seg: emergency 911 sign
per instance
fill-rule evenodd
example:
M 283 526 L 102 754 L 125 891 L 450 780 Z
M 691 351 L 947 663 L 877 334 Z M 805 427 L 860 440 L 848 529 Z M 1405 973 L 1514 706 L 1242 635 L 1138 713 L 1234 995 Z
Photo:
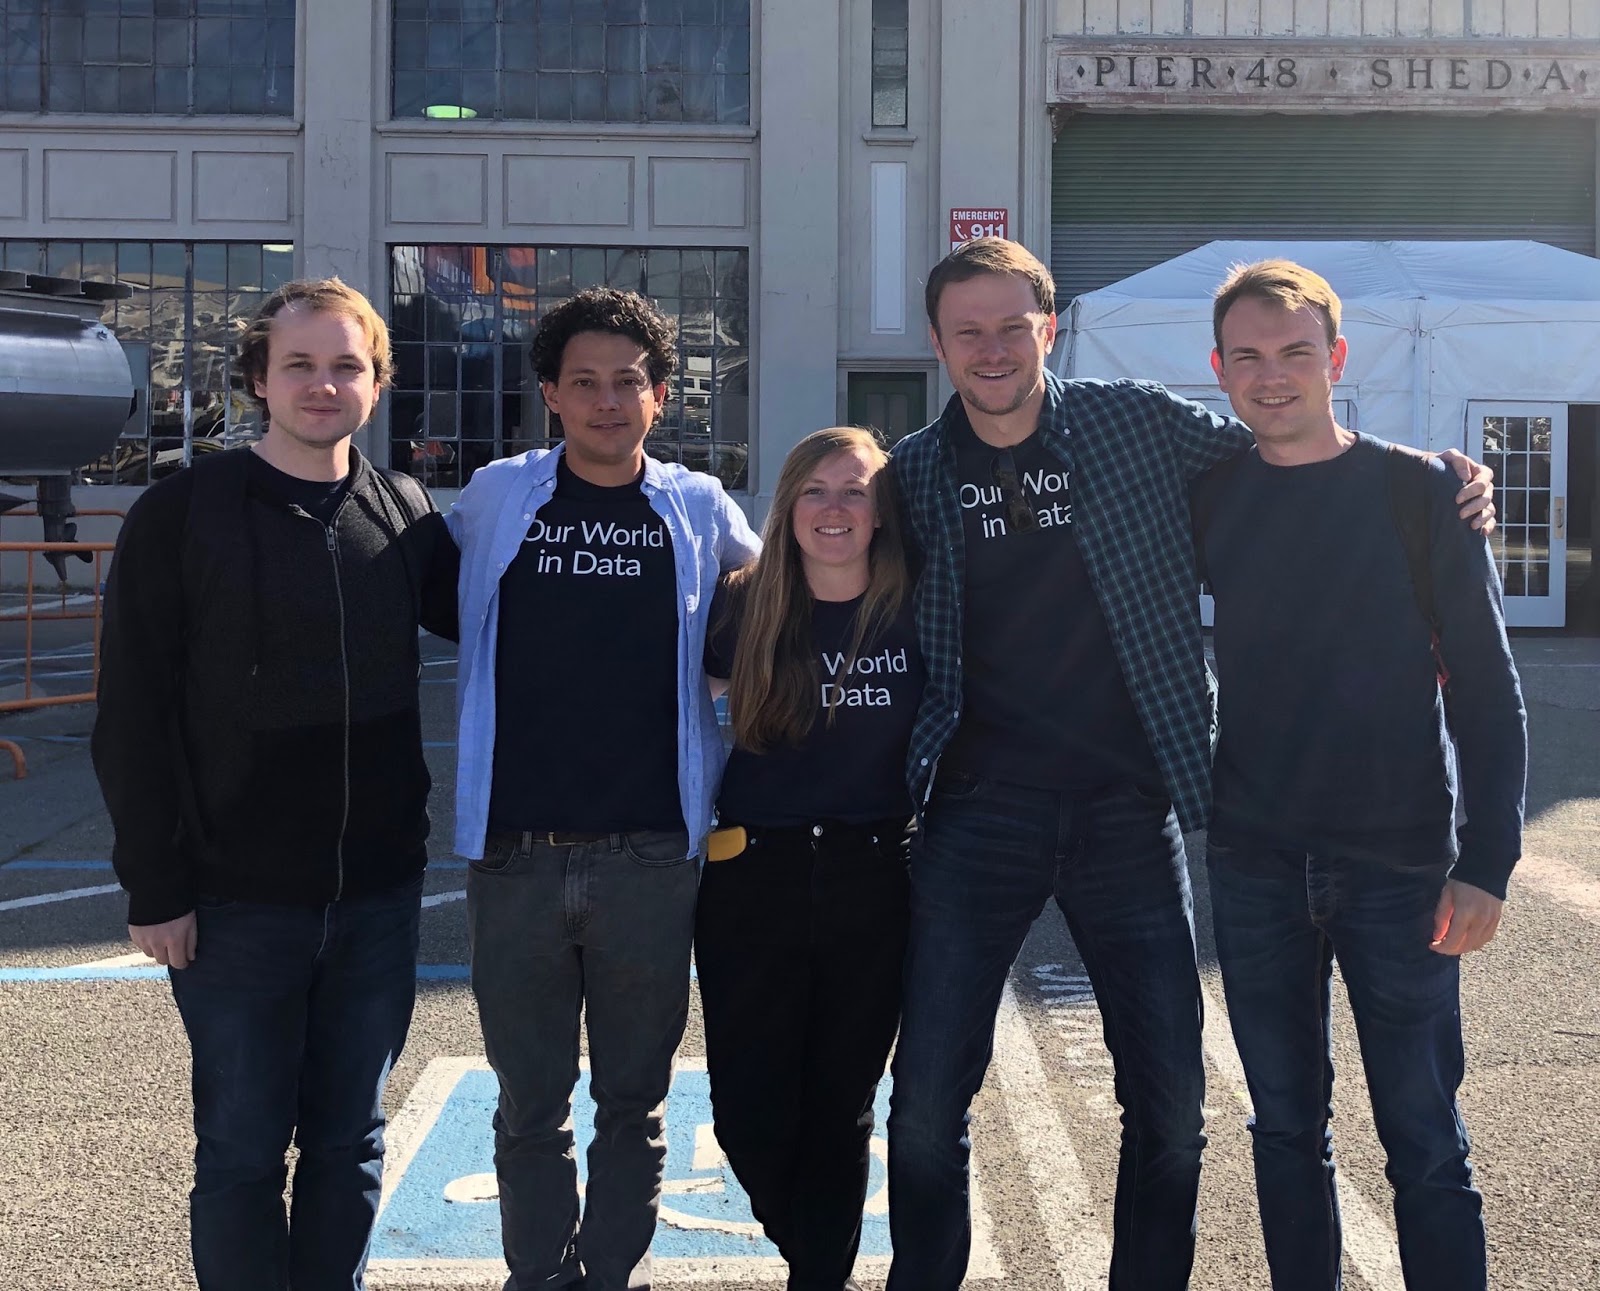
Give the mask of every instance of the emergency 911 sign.
M 1008 238 L 1008 210 L 1004 208 L 950 208 L 950 235 L 952 252 L 967 241 L 981 237 Z

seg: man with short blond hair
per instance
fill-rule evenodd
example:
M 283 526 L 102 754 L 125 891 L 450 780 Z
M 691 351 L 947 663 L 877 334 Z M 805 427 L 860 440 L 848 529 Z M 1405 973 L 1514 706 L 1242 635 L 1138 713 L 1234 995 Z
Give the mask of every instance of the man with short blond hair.
M 1216 292 L 1214 372 L 1256 445 L 1196 486 L 1196 525 L 1215 602 L 1221 716 L 1207 857 L 1217 949 L 1232 1026 L 1255 1109 L 1250 1123 L 1267 1260 L 1275 1291 L 1335 1291 L 1340 1284 L 1341 1234 L 1332 1149 L 1331 975 L 1337 959 L 1358 1033 L 1377 1134 L 1385 1149 L 1407 1291 L 1483 1291 L 1487 1283 L 1484 1225 L 1456 1094 L 1463 1072 L 1458 959 L 1495 936 L 1509 875 L 1520 853 L 1527 750 L 1524 709 L 1503 622 L 1499 576 L 1485 540 L 1453 520 L 1454 480 L 1442 465 L 1336 423 L 1331 393 L 1348 360 L 1338 298 L 1328 282 L 1302 265 L 1275 259 L 1237 268 Z M 1468 809 L 1459 832 L 1454 825 L 1457 791 Z
M 417 625 L 454 637 L 456 552 L 439 514 L 415 481 L 374 470 L 350 442 L 370 418 L 392 368 L 386 326 L 364 297 L 336 279 L 293 281 L 274 291 L 244 335 L 239 366 L 267 421 L 263 439 L 249 447 L 197 456 L 194 465 L 151 486 L 129 511 L 109 576 L 93 759 L 115 832 L 113 864 L 129 896 L 129 933 L 136 946 L 166 967 L 192 1050 L 196 1164 L 191 1200 L 191 1247 L 200 1291 L 347 1291 L 362 1284 L 381 1183 L 385 1081 L 404 1044 L 412 1011 L 430 777 L 421 751 Z M 287 1223 L 283 1201 L 290 1141 L 298 1148 Z

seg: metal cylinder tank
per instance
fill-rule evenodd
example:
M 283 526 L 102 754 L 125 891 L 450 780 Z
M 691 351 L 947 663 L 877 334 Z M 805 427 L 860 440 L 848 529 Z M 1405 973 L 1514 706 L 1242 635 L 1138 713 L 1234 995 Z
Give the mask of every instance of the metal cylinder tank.
M 133 408 L 133 384 L 127 359 L 111 330 L 99 321 L 103 301 L 131 294 L 126 287 L 0 271 L 0 477 L 66 476 L 111 451 Z

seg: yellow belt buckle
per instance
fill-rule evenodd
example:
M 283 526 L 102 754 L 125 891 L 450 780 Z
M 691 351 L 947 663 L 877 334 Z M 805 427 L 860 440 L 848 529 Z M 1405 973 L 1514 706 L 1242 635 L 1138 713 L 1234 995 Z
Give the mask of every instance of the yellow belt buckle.
M 712 831 L 708 837 L 707 854 L 708 861 L 716 862 L 734 858 L 745 852 L 748 844 L 747 834 L 744 826 L 734 826 Z

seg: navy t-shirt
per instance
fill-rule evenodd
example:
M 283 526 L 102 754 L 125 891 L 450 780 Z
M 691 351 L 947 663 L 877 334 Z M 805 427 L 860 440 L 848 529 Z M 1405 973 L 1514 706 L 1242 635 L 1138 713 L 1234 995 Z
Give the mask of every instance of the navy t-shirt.
M 1418 606 L 1389 496 L 1385 443 L 1360 434 L 1350 448 L 1331 460 L 1290 467 L 1270 466 L 1253 450 L 1239 462 L 1211 506 L 1204 555 L 1215 597 L 1215 654 L 1221 693 L 1211 838 L 1224 847 L 1246 841 L 1305 851 L 1328 850 L 1411 866 L 1445 863 L 1457 854 L 1453 818 L 1455 775 L 1428 624 Z M 1458 878 L 1501 892 L 1519 846 L 1525 744 L 1518 687 L 1501 620 L 1499 580 L 1484 539 L 1456 517 L 1457 481 L 1437 462 L 1428 481 L 1432 576 L 1443 660 L 1452 674 L 1450 727 L 1460 743 L 1468 817 Z
M 614 487 L 592 485 L 571 472 L 564 459 L 558 465 L 555 493 L 535 515 L 526 539 L 500 580 L 496 672 L 495 742 L 489 820 L 491 830 L 593 832 L 684 828 L 677 775 L 677 592 L 671 538 L 637 483 Z
M 998 450 L 978 438 L 958 409 L 950 417 L 965 538 L 963 638 L 964 698 L 958 730 L 942 757 L 943 766 L 1022 785 L 1051 789 L 1089 789 L 1128 780 L 1158 791 L 1162 781 L 1113 648 L 1108 628 L 1073 533 L 1071 480 L 1065 467 L 1045 448 L 1037 432 L 1011 449 L 1017 479 L 1038 523 L 1030 532 L 1009 531 L 1005 492 L 994 478 Z
M 814 601 L 811 627 L 819 698 L 819 713 L 807 738 L 797 747 L 777 747 L 758 755 L 736 745 L 730 754 L 716 808 L 722 822 L 775 827 L 807 824 L 820 820 L 861 823 L 910 817 L 912 805 L 904 777 L 906 750 L 925 678 L 909 595 L 896 618 L 880 633 L 864 642 L 853 664 L 848 655 L 863 597 L 846 602 Z M 738 598 L 721 591 L 713 609 L 705 662 L 709 676 L 730 677 L 739 635 Z

